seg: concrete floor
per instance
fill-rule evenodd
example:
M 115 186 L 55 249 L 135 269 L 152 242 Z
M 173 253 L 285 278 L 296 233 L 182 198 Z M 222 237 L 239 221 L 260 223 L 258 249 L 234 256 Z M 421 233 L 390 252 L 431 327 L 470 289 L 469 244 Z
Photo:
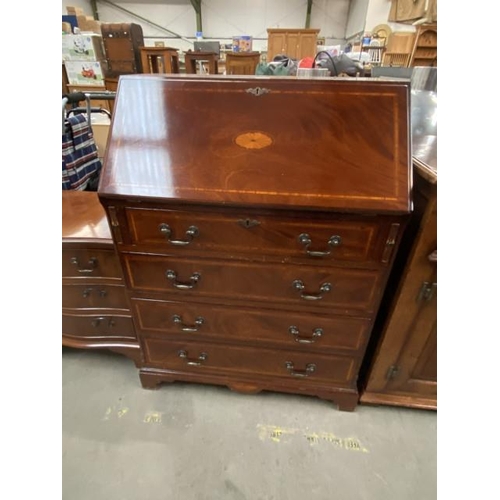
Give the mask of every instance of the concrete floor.
M 426 500 L 436 498 L 436 412 L 388 407 L 358 406 L 354 413 L 340 412 L 329 403 L 312 397 L 267 393 L 255 395 L 240 395 L 225 388 L 181 383 L 161 385 L 159 390 L 141 389 L 137 370 L 130 360 L 115 353 L 62 349 L 63 500 L 313 500 Z

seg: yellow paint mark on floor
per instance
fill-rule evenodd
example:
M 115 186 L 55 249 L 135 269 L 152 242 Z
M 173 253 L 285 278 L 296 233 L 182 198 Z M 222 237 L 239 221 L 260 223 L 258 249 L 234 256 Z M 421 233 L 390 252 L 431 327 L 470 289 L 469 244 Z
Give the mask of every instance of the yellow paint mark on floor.
M 263 441 L 268 440 L 279 443 L 284 440 L 288 441 L 297 438 L 294 436 L 299 436 L 305 439 L 312 446 L 328 444 L 340 449 L 351 451 L 359 451 L 365 453 L 369 453 L 368 449 L 364 448 L 359 439 L 352 437 L 339 437 L 329 432 L 302 431 L 296 428 L 286 428 L 272 425 L 258 424 L 257 426 L 259 434 L 259 438 Z
M 108 407 L 104 415 L 103 420 L 110 420 L 110 418 L 116 416 L 117 418 L 121 418 L 130 411 L 128 407 L 119 407 L 117 410 L 116 406 L 110 406 L 112 407 Z
M 126 408 L 121 408 L 117 413 L 118 418 L 120 418 L 127 413 L 128 413 L 129 409 L 129 408 L 124 407 Z
M 270 439 L 275 442 L 281 442 L 282 438 L 291 435 L 296 434 L 300 429 L 288 428 L 283 428 L 278 426 L 266 425 L 258 424 L 259 432 L 259 438 L 262 440 Z
M 162 419 L 162 413 L 160 412 L 147 412 L 145 416 L 143 422 L 146 423 L 161 423 Z

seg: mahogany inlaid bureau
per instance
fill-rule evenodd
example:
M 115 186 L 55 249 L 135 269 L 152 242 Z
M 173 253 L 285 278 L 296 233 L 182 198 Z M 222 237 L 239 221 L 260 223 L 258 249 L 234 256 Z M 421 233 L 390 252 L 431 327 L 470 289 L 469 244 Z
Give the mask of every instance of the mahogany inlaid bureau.
M 399 241 L 411 209 L 411 172 L 409 126 L 409 83 L 361 79 L 302 79 L 277 77 L 156 75 L 121 76 L 98 193 L 108 218 L 116 251 L 119 257 L 135 330 L 143 355 L 139 376 L 144 387 L 153 388 L 162 382 L 185 381 L 229 386 L 233 390 L 251 393 L 266 390 L 318 396 L 335 402 L 342 410 L 353 410 L 358 402 L 358 372 Z

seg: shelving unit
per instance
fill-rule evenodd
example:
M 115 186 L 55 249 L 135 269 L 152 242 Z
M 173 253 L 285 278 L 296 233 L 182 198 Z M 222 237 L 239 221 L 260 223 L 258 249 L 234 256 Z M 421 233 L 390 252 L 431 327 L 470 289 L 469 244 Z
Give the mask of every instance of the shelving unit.
M 419 27 L 417 33 L 415 42 L 409 64 L 410 67 L 422 66 L 437 67 L 437 24 L 427 24 Z

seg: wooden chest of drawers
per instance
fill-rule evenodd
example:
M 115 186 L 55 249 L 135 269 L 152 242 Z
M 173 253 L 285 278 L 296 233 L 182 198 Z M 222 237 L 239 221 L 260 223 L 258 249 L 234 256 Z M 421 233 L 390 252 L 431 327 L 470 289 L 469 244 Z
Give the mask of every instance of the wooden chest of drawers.
M 139 364 L 141 357 L 140 347 L 136 336 L 125 288 L 119 260 L 115 251 L 105 213 L 95 192 L 77 191 L 62 191 L 62 346 L 81 348 L 106 348 L 125 354 Z
M 337 402 L 340 409 L 352 410 L 358 402 L 357 376 L 386 281 L 410 209 L 408 115 L 408 86 L 403 83 L 335 80 L 304 81 L 284 78 L 152 76 L 140 75 L 122 77 L 98 195 L 106 210 L 121 263 L 135 327 L 145 360 L 139 373 L 144 387 L 155 387 L 159 382 L 179 380 L 226 385 L 244 393 L 270 390 L 317 396 Z

